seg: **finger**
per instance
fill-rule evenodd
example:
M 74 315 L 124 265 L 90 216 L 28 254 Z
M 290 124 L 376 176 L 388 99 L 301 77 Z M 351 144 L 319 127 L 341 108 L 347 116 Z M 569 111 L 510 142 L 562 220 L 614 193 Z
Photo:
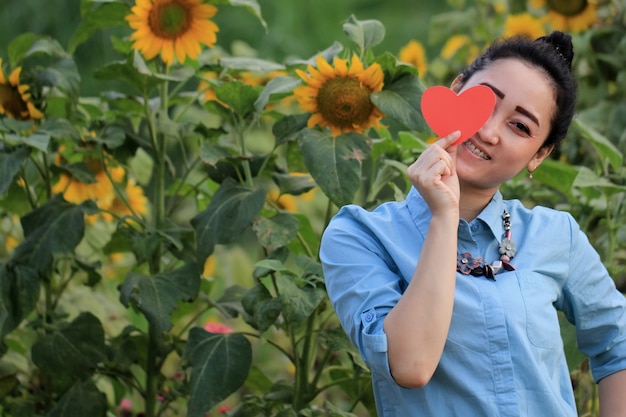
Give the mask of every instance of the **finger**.
M 447 149 L 456 143 L 456 141 L 460 138 L 461 134 L 461 130 L 457 130 L 440 139 L 433 144 L 440 146 L 444 149 Z

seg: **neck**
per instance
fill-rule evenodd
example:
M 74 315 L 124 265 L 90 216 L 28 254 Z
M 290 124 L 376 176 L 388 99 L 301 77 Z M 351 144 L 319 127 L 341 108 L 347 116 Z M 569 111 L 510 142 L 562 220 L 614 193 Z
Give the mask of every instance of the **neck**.
M 467 187 L 461 186 L 459 212 L 460 217 L 468 222 L 472 221 L 489 203 L 492 199 L 497 189 L 486 189 L 478 190 L 473 188 L 468 190 Z

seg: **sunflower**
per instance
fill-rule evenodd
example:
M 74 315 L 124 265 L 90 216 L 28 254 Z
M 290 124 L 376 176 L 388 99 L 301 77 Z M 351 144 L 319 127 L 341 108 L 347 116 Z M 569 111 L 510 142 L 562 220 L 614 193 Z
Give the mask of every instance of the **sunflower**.
M 544 0 L 544 6 L 547 2 L 548 11 L 544 19 L 549 22 L 554 29 L 573 32 L 575 33 L 584 31 L 593 25 L 597 20 L 597 2 L 589 0 Z
M 296 212 L 298 208 L 298 204 L 296 199 L 293 195 L 287 194 L 282 194 L 277 190 L 273 189 L 268 192 L 267 198 L 279 209 L 285 211 L 292 212 Z
M 517 35 L 522 35 L 527 36 L 532 39 L 538 38 L 546 34 L 541 21 L 528 13 L 524 13 L 520 14 L 507 16 L 504 26 L 504 37 L 509 37 Z
M 468 64 L 472 62 L 478 55 L 479 50 L 477 46 L 473 43 L 470 37 L 466 35 L 455 35 L 450 37 L 444 45 L 440 54 L 443 59 L 447 60 L 452 58 L 458 53 L 464 50 L 466 51 L 465 59 Z
M 129 24 L 135 31 L 130 37 L 134 42 L 133 47 L 141 52 L 147 59 L 151 59 L 160 53 L 163 60 L 167 65 L 172 65 L 175 56 L 179 63 L 183 63 L 187 55 L 194 60 L 201 51 L 200 43 L 212 48 L 217 40 L 216 33 L 219 29 L 217 25 L 209 19 L 216 14 L 217 8 L 200 0 L 136 0 L 136 4 L 132 9 L 132 14 L 125 17 Z
M 7 78 L 2 67 L 2 60 L 0 57 L 0 114 L 4 114 L 12 118 L 23 120 L 41 119 L 44 116 L 42 112 L 36 108 L 34 104 L 30 101 L 31 95 L 29 91 L 30 87 L 28 85 L 20 84 L 20 76 L 22 68 L 18 67 L 13 70 Z
M 415 40 L 411 40 L 408 44 L 401 48 L 399 55 L 399 60 L 403 62 L 408 63 L 416 67 L 420 76 L 423 77 L 427 70 L 428 66 L 426 59 L 425 49 L 421 43 Z
M 294 94 L 301 108 L 305 111 L 313 113 L 307 124 L 310 129 L 317 125 L 324 127 L 330 127 L 332 136 L 354 131 L 361 133 L 367 128 L 374 126 L 378 126 L 384 114 L 371 102 L 370 94 L 382 90 L 384 76 L 381 66 L 376 63 L 365 69 L 358 57 L 353 55 L 349 68 L 346 60 L 335 57 L 332 66 L 321 56 L 316 58 L 317 68 L 308 65 L 308 74 L 300 70 L 295 71 L 306 84 L 294 89 Z

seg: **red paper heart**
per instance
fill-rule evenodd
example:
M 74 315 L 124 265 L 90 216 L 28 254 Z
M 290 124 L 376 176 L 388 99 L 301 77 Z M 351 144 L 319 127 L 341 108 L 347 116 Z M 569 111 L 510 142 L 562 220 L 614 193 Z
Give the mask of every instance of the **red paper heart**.
M 496 103 L 496 97 L 491 88 L 483 85 L 478 85 L 466 89 L 458 95 L 449 88 L 441 86 L 434 86 L 427 89 L 423 94 L 421 100 L 422 116 L 438 137 L 443 137 L 457 130 L 461 130 L 461 136 L 453 145 L 457 145 L 470 137 L 481 128 L 491 115 Z

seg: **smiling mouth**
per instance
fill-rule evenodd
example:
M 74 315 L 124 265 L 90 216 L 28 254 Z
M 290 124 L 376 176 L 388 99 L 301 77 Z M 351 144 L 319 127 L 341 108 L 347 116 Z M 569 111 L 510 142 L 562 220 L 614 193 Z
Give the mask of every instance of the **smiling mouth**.
M 490 160 L 491 158 L 486 154 L 475 146 L 472 142 L 468 140 L 468 141 L 464 142 L 464 146 L 473 154 L 485 160 Z

